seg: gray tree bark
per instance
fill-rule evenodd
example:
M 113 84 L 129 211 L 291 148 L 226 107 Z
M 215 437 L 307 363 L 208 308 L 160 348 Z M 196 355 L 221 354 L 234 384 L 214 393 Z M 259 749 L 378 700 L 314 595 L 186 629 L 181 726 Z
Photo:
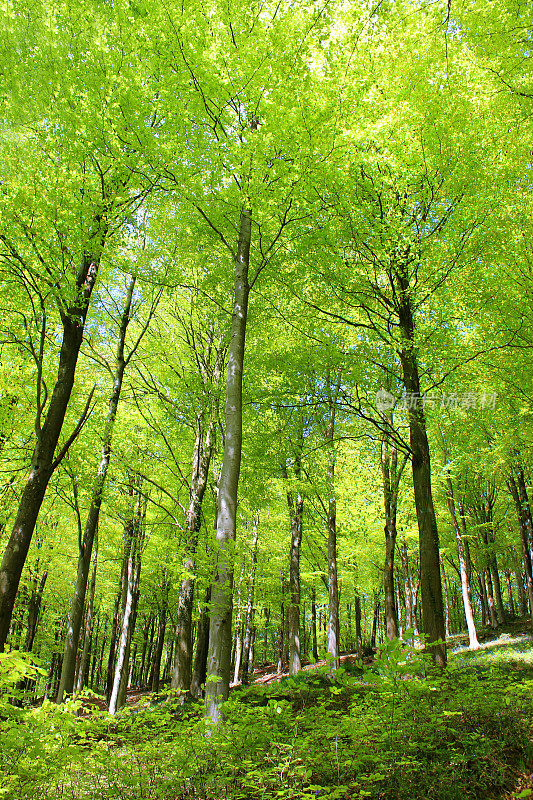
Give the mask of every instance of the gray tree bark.
M 212 587 L 208 663 L 206 685 L 206 713 L 216 724 L 221 718 L 220 704 L 228 698 L 230 676 L 232 635 L 231 637 L 233 581 L 233 544 L 236 534 L 236 512 L 242 448 L 242 383 L 249 290 L 248 275 L 251 238 L 252 211 L 244 208 L 241 213 L 238 245 L 235 261 L 234 292 L 234 303 L 228 359 L 226 387 L 225 438 L 219 487 L 216 537 L 217 545 L 217 565 Z

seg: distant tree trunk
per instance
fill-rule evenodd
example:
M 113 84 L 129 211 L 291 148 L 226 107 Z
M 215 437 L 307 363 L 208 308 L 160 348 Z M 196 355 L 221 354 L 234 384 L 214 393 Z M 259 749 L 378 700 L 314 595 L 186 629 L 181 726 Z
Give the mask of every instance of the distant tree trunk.
M 94 657 L 96 662 L 96 666 L 93 662 L 93 671 L 96 669 L 95 675 L 93 681 L 93 687 L 95 691 L 99 691 L 102 684 L 104 657 L 105 649 L 107 642 L 107 627 L 108 621 L 106 617 L 102 640 L 100 646 L 100 653 L 96 652 Z
M 442 584 L 444 595 L 445 619 L 445 629 L 446 637 L 450 637 L 450 611 L 449 590 L 447 578 L 445 571 L 444 564 L 441 557 Z
M 97 560 L 97 545 L 95 547 L 92 558 L 93 563 L 89 594 L 85 622 L 85 626 L 83 638 L 83 646 L 80 659 L 76 683 L 76 692 L 79 693 L 83 688 L 86 682 L 86 675 L 89 659 L 94 620 L 94 602 L 96 582 Z
M 473 613 L 472 598 L 472 591 L 470 578 L 465 551 L 464 541 L 458 521 L 455 504 L 452 479 L 449 470 L 446 477 L 447 496 L 447 502 L 455 535 L 457 547 L 460 572 L 463 604 L 469 637 L 469 645 L 471 649 L 477 649 L 479 646 Z M 462 505 L 459 505 L 460 511 L 462 510 Z
M 123 594 L 122 617 L 113 682 L 109 704 L 109 713 L 114 715 L 124 704 L 127 686 L 129 655 L 132 633 L 132 622 L 135 617 L 135 608 L 138 595 L 144 534 L 144 515 L 147 507 L 143 501 L 140 493 L 139 478 L 131 487 L 131 494 L 135 502 L 135 510 L 132 517 L 125 524 L 124 535 Z
M 208 480 L 210 464 L 215 445 L 215 419 L 211 409 L 204 409 L 198 415 L 196 422 L 196 438 L 193 454 L 189 501 L 186 519 L 186 549 L 183 565 L 185 576 L 181 583 L 179 598 L 175 636 L 174 666 L 171 684 L 173 688 L 189 692 L 192 676 L 193 645 L 192 634 L 192 616 L 194 600 L 195 582 L 194 574 L 196 567 L 195 563 L 199 532 L 201 527 L 201 511 Z M 219 379 L 224 357 L 224 350 L 220 340 L 211 384 L 216 385 Z M 212 328 L 208 338 L 208 349 L 212 349 L 214 332 Z M 207 398 L 205 405 L 213 404 L 213 398 Z M 205 425 L 207 413 L 210 418 L 205 430 Z
M 18 508 L 11 535 L 6 547 L 0 569 L 0 652 L 3 652 L 10 626 L 17 591 L 40 509 L 51 477 L 59 461 L 65 453 L 65 448 L 56 455 L 58 443 L 72 392 L 79 352 L 81 347 L 87 313 L 108 231 L 108 215 L 113 199 L 108 186 L 104 190 L 103 206 L 94 215 L 78 273 L 70 295 L 72 299 L 70 303 L 60 302 L 59 309 L 62 327 L 62 337 L 56 382 L 52 391 L 44 421 L 40 421 L 45 401 L 41 401 L 41 375 L 38 376 L 38 408 L 35 421 L 36 440 L 31 462 L 30 472 L 21 494 Z M 46 320 L 43 315 L 42 325 L 44 330 Z
M 376 649 L 376 640 L 379 614 L 381 603 L 378 593 L 375 596 L 374 602 L 373 619 L 372 624 L 370 645 L 372 649 Z
M 80 630 L 83 618 L 86 591 L 94 539 L 96 535 L 108 469 L 110 463 L 113 432 L 123 381 L 124 373 L 129 359 L 124 355 L 127 330 L 130 319 L 131 308 L 136 278 L 132 275 L 128 284 L 124 308 L 121 318 L 118 337 L 115 369 L 112 392 L 109 400 L 108 413 L 104 429 L 101 456 L 93 487 L 91 503 L 82 538 L 80 529 L 79 552 L 76 581 L 67 630 L 60 683 L 57 699 L 58 703 L 62 702 L 64 695 L 73 692 L 76 659 L 78 652 Z
M 212 587 L 208 664 L 208 674 L 206 686 L 206 714 L 217 724 L 220 720 L 220 704 L 228 698 L 230 677 L 232 636 L 233 557 L 232 553 L 236 532 L 236 516 L 242 445 L 242 383 L 249 290 L 248 276 L 251 235 L 252 211 L 246 208 L 241 211 L 238 245 L 235 260 L 234 287 L 234 302 L 228 360 L 226 388 L 225 438 L 219 486 L 217 520 L 217 565 Z
M 242 683 L 244 686 L 248 685 L 249 679 L 250 659 L 250 654 L 252 650 L 253 632 L 254 601 L 255 579 L 257 564 L 259 521 L 259 516 L 254 514 L 253 525 L 251 561 L 251 567 L 250 571 L 247 608 L 245 627 L 243 654 L 242 677 Z
M 326 377 L 328 396 L 328 422 L 325 434 L 326 441 L 328 448 L 328 462 L 327 481 L 329 494 L 327 508 L 328 554 L 328 653 L 332 661 L 332 668 L 336 669 L 340 666 L 339 633 L 339 597 L 337 567 L 337 539 L 335 477 L 336 455 L 334 438 L 338 395 L 340 390 L 342 370 L 340 366 L 337 370 L 336 382 L 332 384 L 329 368 Z
M 270 607 L 267 606 L 264 610 L 264 622 L 263 643 L 262 664 L 265 665 L 267 664 L 268 652 L 268 637 L 270 618 Z
M 198 623 L 196 649 L 193 672 L 190 691 L 192 696 L 196 698 L 200 696 L 202 686 L 205 685 L 207 665 L 207 659 L 209 640 L 209 606 L 211 594 L 211 587 L 209 586 L 205 592 L 204 602 Z
M 23 649 L 26 653 L 32 651 L 40 615 L 43 594 L 49 571 L 45 571 L 40 578 L 36 577 L 32 588 L 28 606 L 28 612 L 27 629 Z
M 235 622 L 234 668 L 234 674 L 233 681 L 236 685 L 239 682 L 242 658 L 243 628 L 243 624 L 242 613 L 243 609 L 242 604 L 242 586 L 244 577 L 245 563 L 245 557 L 243 556 L 237 591 L 237 610 Z
M 509 601 L 509 610 L 512 617 L 516 617 L 516 614 L 513 595 L 511 578 L 511 574 L 509 570 L 505 570 L 505 577 L 508 595 Z
M 362 642 L 361 619 L 361 605 L 359 593 L 356 590 L 355 595 L 354 604 L 354 608 L 356 640 L 356 651 L 359 656 L 363 655 L 362 654 Z
M 124 571 L 124 563 L 122 569 L 121 582 L 119 590 L 115 599 L 111 634 L 108 658 L 106 681 L 106 696 L 109 703 L 113 683 L 115 659 L 118 634 L 119 618 L 122 594 L 122 590 L 124 578 L 123 569 Z
M 418 573 L 416 582 L 414 581 L 410 565 L 406 542 L 404 541 L 401 546 L 400 551 L 404 580 L 404 591 L 406 618 L 405 623 L 407 629 L 412 629 L 415 638 L 419 635 L 417 616 L 417 601 L 420 579 Z M 410 643 L 415 644 L 412 638 Z
M 493 554 L 490 565 L 490 570 L 494 587 L 494 593 L 496 601 L 496 607 L 497 617 L 499 624 L 503 624 L 505 621 L 505 609 L 504 607 L 500 579 L 496 556 Z
M 285 585 L 285 580 L 282 574 L 281 579 L 281 593 L 280 616 L 279 639 L 278 659 L 277 670 L 278 674 L 282 673 L 284 668 L 285 640 L 285 607 L 284 603 Z
M 286 494 L 289 513 L 291 536 L 289 566 L 290 605 L 289 610 L 289 674 L 293 675 L 301 670 L 301 645 L 300 612 L 301 589 L 300 582 L 300 552 L 303 529 L 303 495 L 298 485 L 296 489 L 296 498 L 290 488 L 286 463 L 282 463 L 281 467 L 282 475 L 287 489 Z M 294 458 L 294 477 L 298 483 L 301 479 L 301 459 L 303 444 L 303 424 L 299 429 Z
M 160 687 L 160 678 L 161 664 L 164 646 L 167 620 L 168 606 L 168 596 L 170 585 L 165 575 L 163 579 L 161 595 L 162 603 L 159 615 L 159 620 L 157 640 L 153 661 L 151 683 L 151 692 L 158 692 Z
M 483 574 L 478 572 L 477 574 L 478 588 L 480 600 L 481 609 L 482 613 L 482 627 L 485 627 L 489 619 L 489 615 L 488 600 L 487 596 L 486 587 L 484 580 Z
M 510 492 L 514 502 L 518 518 L 522 545 L 523 561 L 526 578 L 526 583 L 529 601 L 530 612 L 533 620 L 533 578 L 532 563 L 529 532 L 527 516 L 525 509 L 523 508 L 517 482 L 512 474 L 510 474 L 507 483 Z
M 397 531 L 396 525 L 399 489 L 402 474 L 407 462 L 407 456 L 398 466 L 398 453 L 395 439 L 386 434 L 384 434 L 381 445 L 381 464 L 385 518 L 385 538 L 384 591 L 384 606 L 386 630 L 386 636 L 390 640 L 398 637 L 399 631 L 394 582 L 394 556 L 396 547 Z M 389 428 L 393 430 L 393 415 L 392 411 L 383 414 Z
M 399 636 L 403 638 L 404 628 L 404 624 L 402 604 L 402 595 L 401 591 L 399 578 L 397 569 L 396 574 L 396 607 L 398 612 L 398 616 Z
M 142 643 L 141 656 L 137 681 L 139 688 L 143 685 L 144 672 L 145 668 L 149 637 L 150 633 L 150 627 L 153 626 L 153 618 L 151 614 L 143 616 L 142 637 Z
M 153 661 L 154 640 L 156 635 L 155 625 L 156 627 L 156 615 L 151 614 L 151 622 L 148 647 L 147 650 L 146 658 L 141 678 L 141 685 L 148 687 L 149 683 L 149 678 Z
M 496 608 L 494 598 L 494 594 L 491 573 L 491 571 L 488 567 L 483 573 L 483 581 L 486 585 L 488 606 L 490 623 L 492 628 L 496 629 L 498 625 L 498 619 L 496 613 Z

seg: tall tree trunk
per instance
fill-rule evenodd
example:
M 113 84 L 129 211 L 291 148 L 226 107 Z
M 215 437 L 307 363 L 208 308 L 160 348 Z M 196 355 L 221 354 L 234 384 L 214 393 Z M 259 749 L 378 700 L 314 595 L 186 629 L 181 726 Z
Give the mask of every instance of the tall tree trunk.
M 251 236 L 251 210 L 246 208 L 241 211 L 239 237 L 235 263 L 234 303 L 228 359 L 226 389 L 225 438 L 218 497 L 217 528 L 217 565 L 212 587 L 208 664 L 208 674 L 206 684 L 206 714 L 215 722 L 220 721 L 220 704 L 228 698 L 230 676 L 232 635 L 231 637 L 233 581 L 233 544 L 236 534 L 236 516 L 242 445 L 242 383 L 249 290 L 248 276 Z
M 111 447 L 114 427 L 123 381 L 124 374 L 128 360 L 124 355 L 126 335 L 130 319 L 132 301 L 136 278 L 132 275 L 128 284 L 124 308 L 119 328 L 114 379 L 112 392 L 109 401 L 108 413 L 103 434 L 102 450 L 99 464 L 93 487 L 91 503 L 83 534 L 83 539 L 79 543 L 79 552 L 76 582 L 67 629 L 61 676 L 57 702 L 61 702 L 65 694 L 70 694 L 73 689 L 76 659 L 78 651 L 80 630 L 82 622 L 87 584 L 95 535 L 97 530 L 106 479 L 111 457 Z
M 473 613 L 472 598 L 472 592 L 470 578 L 467 569 L 467 562 L 465 556 L 465 549 L 463 539 L 457 517 L 453 489 L 452 479 L 448 470 L 446 481 L 447 493 L 447 502 L 454 530 L 457 546 L 460 571 L 463 604 L 469 637 L 469 645 L 471 649 L 477 649 L 479 646 Z
M 426 421 L 421 397 L 419 371 L 414 339 L 414 322 L 410 288 L 406 272 L 406 264 L 399 268 L 398 278 L 400 298 L 399 321 L 402 342 L 399 354 L 402 367 L 403 382 L 409 407 L 410 442 L 415 503 L 419 533 L 420 566 L 423 626 L 432 659 L 435 665 L 441 668 L 446 666 L 445 630 L 439 556 L 439 539 L 432 493 L 430 452 L 426 428 Z
M 252 650 L 253 630 L 254 602 L 255 578 L 257 565 L 259 517 L 254 514 L 253 525 L 252 545 L 251 558 L 251 567 L 250 571 L 248 595 L 243 652 L 242 679 L 242 685 L 247 686 L 249 681 L 250 655 Z
M 3 652 L 10 626 L 16 596 L 37 519 L 50 479 L 70 440 L 56 457 L 56 451 L 73 387 L 78 357 L 83 338 L 85 322 L 108 230 L 106 205 L 103 210 L 95 215 L 92 228 L 75 282 L 74 300 L 69 306 L 60 306 L 62 329 L 62 341 L 59 358 L 57 377 L 43 424 L 41 426 L 41 408 L 37 412 L 35 424 L 36 441 L 32 457 L 29 475 L 23 488 L 11 535 L 6 547 L 0 569 L 0 652 Z

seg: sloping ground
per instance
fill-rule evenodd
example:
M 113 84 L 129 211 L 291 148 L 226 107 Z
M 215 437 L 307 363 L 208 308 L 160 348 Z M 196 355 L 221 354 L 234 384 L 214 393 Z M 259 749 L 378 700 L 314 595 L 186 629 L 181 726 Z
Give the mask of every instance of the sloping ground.
M 479 651 L 467 651 L 463 637 L 450 639 L 450 664 L 444 675 L 425 678 L 421 654 L 398 643 L 384 643 L 373 659 L 367 656 L 363 670 L 354 654 L 342 655 L 342 670 L 333 678 L 326 662 L 308 664 L 296 678 L 277 673 L 272 664 L 256 672 L 251 687 L 233 687 L 226 710 L 226 724 L 219 729 L 205 728 L 201 703 L 177 702 L 163 694 L 153 697 L 146 691 L 129 691 L 127 708 L 117 717 L 88 713 L 81 719 L 69 722 L 67 713 L 56 712 L 39 732 L 33 752 L 39 766 L 36 778 L 33 765 L 23 774 L 24 759 L 13 757 L 11 767 L 18 790 L 6 795 L 7 800 L 54 800 L 68 796 L 72 800 L 312 800 L 316 798 L 345 800 L 516 800 L 533 796 L 533 640 L 529 621 L 517 621 L 483 637 Z M 102 697 L 96 704 L 101 711 L 106 707 Z M 33 750 L 25 740 L 25 753 Z

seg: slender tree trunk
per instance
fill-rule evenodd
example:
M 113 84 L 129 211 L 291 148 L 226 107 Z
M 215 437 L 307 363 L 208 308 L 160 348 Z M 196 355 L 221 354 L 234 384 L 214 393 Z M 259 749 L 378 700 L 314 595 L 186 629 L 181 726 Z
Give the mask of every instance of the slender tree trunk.
M 92 559 L 93 565 L 87 609 L 83 642 L 83 649 L 82 649 L 76 685 L 76 692 L 79 693 L 83 688 L 85 684 L 85 678 L 89 660 L 91 642 L 94 619 L 94 603 L 96 582 L 97 560 L 97 547 L 95 547 Z
M 398 454 L 395 440 L 386 435 L 382 438 L 381 451 L 381 463 L 385 519 L 385 542 L 386 546 L 384 570 L 384 606 L 387 638 L 391 640 L 399 636 L 398 615 L 396 604 L 394 581 L 394 558 L 396 546 L 397 532 L 396 524 L 399 488 L 401 478 L 407 459 L 398 466 Z M 392 411 L 384 415 L 388 425 L 392 430 L 393 422 L 393 416 Z
M 263 641 L 263 645 L 262 664 L 265 665 L 267 664 L 268 652 L 268 638 L 270 618 L 270 607 L 266 607 L 264 610 L 264 624 Z
M 57 702 L 61 702 L 65 694 L 70 694 L 73 689 L 76 659 L 78 651 L 80 629 L 82 623 L 86 591 L 94 539 L 96 535 L 108 469 L 110 463 L 113 432 L 127 360 L 124 356 L 126 334 L 130 319 L 131 307 L 136 278 L 132 276 L 127 287 L 126 298 L 119 329 L 114 380 L 112 392 L 109 401 L 108 413 L 103 435 L 102 451 L 96 476 L 94 482 L 91 503 L 83 535 L 83 540 L 79 542 L 79 553 L 76 582 L 67 629 L 61 676 Z
M 450 637 L 450 609 L 449 592 L 449 588 L 447 578 L 445 573 L 444 564 L 441 557 L 441 562 L 442 584 L 444 592 L 445 622 L 445 627 L 446 637 Z
M 259 525 L 259 517 L 254 514 L 253 525 L 251 567 L 250 572 L 245 631 L 243 651 L 242 680 L 242 684 L 246 686 L 249 682 L 250 654 L 252 650 L 253 628 L 255 579 L 257 564 L 258 539 Z
M 289 619 L 289 674 L 293 675 L 299 672 L 301 668 L 300 598 L 301 593 L 300 576 L 300 552 L 303 529 L 303 496 L 299 486 L 296 490 L 296 500 L 293 491 L 287 488 L 287 501 L 290 521 L 291 537 L 289 563 L 289 580 L 290 596 Z M 295 455 L 294 476 L 298 483 L 301 479 L 301 457 L 303 445 L 303 426 L 299 432 Z M 287 468 L 285 462 L 282 466 L 282 475 L 286 485 L 289 486 Z
M 204 601 L 198 624 L 197 635 L 196 649 L 191 687 L 190 691 L 193 697 L 199 697 L 201 692 L 201 687 L 205 685 L 207 670 L 207 659 L 209 640 L 209 606 L 211 594 L 211 586 L 206 589 Z
M 142 546 L 144 537 L 144 513 L 142 500 L 138 485 L 132 482 L 131 492 L 135 502 L 135 510 L 131 518 L 126 522 L 124 530 L 125 547 L 124 554 L 122 619 L 118 641 L 117 654 L 112 688 L 109 703 L 109 713 L 114 715 L 124 704 L 126 694 L 130 645 L 133 627 L 132 623 L 135 618 L 141 567 Z
M 119 622 L 119 618 L 122 594 L 124 575 L 122 575 L 120 588 L 115 600 L 113 617 L 108 660 L 106 679 L 106 696 L 109 702 L 113 683 L 115 661 Z
M 522 504 L 517 482 L 511 473 L 507 482 L 508 487 L 514 502 L 519 522 L 524 567 L 526 578 L 526 583 L 529 601 L 530 612 L 533 620 L 533 575 L 531 553 L 529 537 L 528 523 L 525 511 Z
M 244 577 L 245 562 L 245 558 L 243 557 L 237 592 L 237 611 L 235 623 L 235 640 L 234 673 L 233 683 L 237 684 L 239 682 L 242 657 L 243 628 L 242 611 L 242 585 Z
M 148 647 L 142 673 L 140 679 L 141 686 L 146 686 L 148 689 L 150 670 L 152 663 L 155 633 L 155 621 L 156 623 L 155 615 L 151 614 L 151 622 Z
M 159 623 L 157 641 L 154 657 L 152 673 L 151 688 L 151 692 L 158 692 L 160 685 L 160 677 L 161 663 L 164 646 L 167 618 L 168 596 L 168 591 L 169 587 L 165 583 L 163 590 L 163 601 L 159 617 Z
M 471 649 L 477 649 L 479 646 L 473 613 L 472 598 L 472 592 L 470 578 L 466 560 L 464 543 L 457 517 L 454 498 L 453 487 L 451 476 L 448 471 L 446 482 L 447 488 L 447 502 L 454 530 L 457 545 L 463 603 L 469 638 L 469 645 Z
M 377 629 L 381 602 L 379 598 L 379 595 L 375 595 L 373 617 L 371 635 L 370 645 L 372 649 L 376 649 L 376 643 Z
M 494 599 L 494 594 L 491 573 L 490 569 L 486 569 L 483 574 L 483 582 L 485 583 L 486 578 L 487 599 L 489 612 L 490 622 L 492 628 L 496 629 L 498 625 L 498 621 L 496 613 L 496 607 Z
M 496 602 L 496 610 L 498 622 L 500 624 L 504 624 L 505 620 L 505 610 L 503 600 L 499 572 L 495 554 L 493 554 L 490 563 L 490 571 L 494 588 L 494 594 Z
M 482 573 L 478 573 L 477 575 L 479 595 L 480 599 L 480 603 L 482 612 L 482 627 L 485 627 L 489 619 L 489 615 L 488 600 L 487 596 L 486 587 Z
M 241 211 L 239 239 L 235 261 L 234 303 L 228 359 L 226 390 L 225 438 L 219 487 L 217 522 L 217 565 L 212 587 L 208 664 L 208 675 L 206 685 L 206 714 L 215 722 L 220 721 L 220 704 L 227 699 L 229 690 L 232 640 L 231 631 L 232 617 L 233 573 L 232 549 L 236 534 L 236 522 L 237 500 L 242 448 L 242 382 L 249 289 L 248 278 L 252 214 L 250 208 Z
M 30 472 L 22 492 L 12 532 L 6 547 L 0 569 L 0 652 L 3 652 L 10 626 L 16 596 L 38 515 L 51 477 L 58 463 L 56 452 L 73 386 L 78 357 L 83 337 L 86 317 L 107 233 L 107 225 L 105 212 L 95 215 L 93 229 L 77 276 L 72 305 L 60 309 L 63 335 L 59 358 L 57 377 L 50 399 L 44 422 L 41 427 L 41 409 L 38 410 L 35 423 L 36 441 L 31 462 Z
M 311 624 L 312 646 L 312 652 L 315 663 L 318 661 L 317 632 L 317 625 L 316 602 L 316 591 L 314 587 L 312 588 L 311 603 Z
M 361 616 L 361 606 L 360 597 L 358 591 L 356 590 L 354 598 L 354 607 L 355 625 L 356 647 L 356 651 L 359 656 L 363 655 L 362 654 L 362 645 Z
M 192 675 L 193 643 L 192 638 L 192 616 L 194 600 L 195 582 L 194 574 L 196 567 L 195 560 L 201 521 L 201 511 L 208 480 L 209 470 L 215 443 L 215 420 L 211 419 L 204 433 L 205 410 L 198 415 L 196 438 L 193 457 L 189 504 L 186 521 L 186 551 L 183 566 L 185 576 L 181 583 L 179 598 L 175 636 L 174 666 L 171 684 L 173 688 L 189 692 Z M 218 382 L 222 359 L 218 358 L 213 383 Z M 223 351 L 220 346 L 218 353 L 223 360 Z
M 35 585 L 33 586 L 28 606 L 28 612 L 27 629 L 23 649 L 26 653 L 32 651 L 40 615 L 43 594 L 49 571 L 45 571 L 40 578 L 36 580 Z
M 283 672 L 284 663 L 285 643 L 285 606 L 284 602 L 285 586 L 285 581 L 283 575 L 281 577 L 281 594 L 280 615 L 279 638 L 277 673 L 280 674 Z
M 329 493 L 327 511 L 328 551 L 328 653 L 332 661 L 332 668 L 336 669 L 340 666 L 339 635 L 339 597 L 337 567 L 337 540 L 335 477 L 336 453 L 334 439 L 337 401 L 340 388 L 342 370 L 340 366 L 337 371 L 336 382 L 332 386 L 329 369 L 327 375 L 328 405 L 329 420 L 325 435 L 329 451 L 328 458 L 327 484 Z
M 512 617 L 516 617 L 516 612 L 514 602 L 512 587 L 511 574 L 509 570 L 505 570 L 505 578 L 509 601 L 509 610 Z

